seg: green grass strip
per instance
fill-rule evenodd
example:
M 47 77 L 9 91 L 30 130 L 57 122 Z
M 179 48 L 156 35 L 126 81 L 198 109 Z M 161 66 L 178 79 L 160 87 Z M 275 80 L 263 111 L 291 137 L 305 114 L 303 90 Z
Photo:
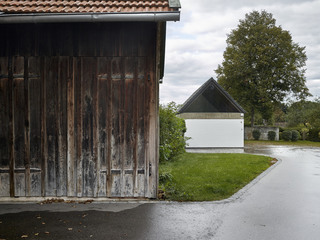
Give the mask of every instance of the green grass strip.
M 209 201 L 226 199 L 231 196 L 250 182 L 271 165 L 272 158 L 264 156 L 260 156 L 247 154 L 205 154 L 185 153 L 178 159 L 172 162 L 167 162 L 160 164 L 160 189 L 161 195 L 164 199 L 176 201 Z

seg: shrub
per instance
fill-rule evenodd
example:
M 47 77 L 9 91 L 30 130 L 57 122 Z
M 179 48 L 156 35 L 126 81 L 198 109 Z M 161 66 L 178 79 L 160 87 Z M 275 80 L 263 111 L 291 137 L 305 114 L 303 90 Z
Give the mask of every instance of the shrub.
M 274 131 L 269 131 L 268 134 L 268 140 L 273 141 L 275 140 L 276 136 L 276 132 Z
M 286 131 L 283 131 L 282 135 L 282 139 L 286 141 L 290 141 L 292 138 L 292 131 L 288 130 L 284 130 Z
M 259 130 L 255 129 L 256 130 L 253 130 L 252 134 L 254 139 L 257 140 L 259 140 L 261 133 Z
M 177 111 L 178 107 L 173 101 L 166 106 L 160 105 L 159 111 L 160 131 L 160 140 L 159 155 L 160 161 L 169 161 L 171 160 L 180 154 L 185 152 L 186 141 L 188 139 L 184 137 L 184 133 L 186 132 L 186 128 L 184 119 L 182 119 L 176 116 Z
M 298 141 L 301 137 L 300 133 L 296 130 L 292 130 L 292 135 L 291 140 L 294 141 Z
M 319 128 L 317 129 L 310 129 L 308 135 L 308 139 L 309 141 L 320 142 L 320 134 L 319 136 L 320 132 L 320 129 Z
M 162 184 L 166 184 L 164 183 L 169 182 L 173 180 L 173 176 L 172 176 L 171 172 L 166 172 L 166 171 L 164 172 L 160 172 L 159 175 L 159 183 Z

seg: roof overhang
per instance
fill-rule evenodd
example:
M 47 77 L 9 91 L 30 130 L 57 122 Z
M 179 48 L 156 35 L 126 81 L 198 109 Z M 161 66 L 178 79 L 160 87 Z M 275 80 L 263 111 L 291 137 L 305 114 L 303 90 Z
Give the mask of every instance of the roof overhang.
M 70 13 L 72 14 L 64 13 L 45 13 L 17 14 L 10 14 L 0 13 L 0 24 L 5 24 L 28 23 L 55 23 L 78 22 L 128 22 L 126 21 L 135 22 L 153 22 L 176 21 L 180 21 L 180 11 L 172 11 L 170 12 L 154 12 L 114 13 Z

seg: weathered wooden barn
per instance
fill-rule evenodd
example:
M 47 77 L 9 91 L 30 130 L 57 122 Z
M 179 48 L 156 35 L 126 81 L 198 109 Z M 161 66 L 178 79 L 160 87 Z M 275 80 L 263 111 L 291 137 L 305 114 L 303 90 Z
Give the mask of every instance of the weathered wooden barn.
M 220 85 L 212 78 L 210 78 L 189 97 L 178 112 L 180 117 L 185 119 L 187 130 L 185 135 L 192 138 L 188 140 L 188 151 L 197 152 L 207 151 L 222 152 L 233 152 L 238 150 L 243 151 L 244 145 L 244 115 L 245 111 Z
M 178 0 L 144 0 L 111 1 L 99 0 L 95 1 L 83 0 L 75 1 L 45 0 L 6 0 L 0 2 L 0 197 L 61 197 L 97 197 L 156 198 L 158 181 L 158 85 L 163 76 L 166 21 L 178 21 L 180 17 L 180 4 Z

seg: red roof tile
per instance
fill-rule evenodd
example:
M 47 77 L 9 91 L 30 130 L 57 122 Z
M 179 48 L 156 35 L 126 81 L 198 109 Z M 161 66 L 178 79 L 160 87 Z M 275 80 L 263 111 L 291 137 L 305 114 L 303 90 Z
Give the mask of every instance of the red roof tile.
M 169 7 L 168 0 L 120 0 L 116 1 L 102 0 L 0 0 L 0 12 L 11 13 L 110 13 L 133 12 L 160 12 L 173 11 L 174 9 Z

